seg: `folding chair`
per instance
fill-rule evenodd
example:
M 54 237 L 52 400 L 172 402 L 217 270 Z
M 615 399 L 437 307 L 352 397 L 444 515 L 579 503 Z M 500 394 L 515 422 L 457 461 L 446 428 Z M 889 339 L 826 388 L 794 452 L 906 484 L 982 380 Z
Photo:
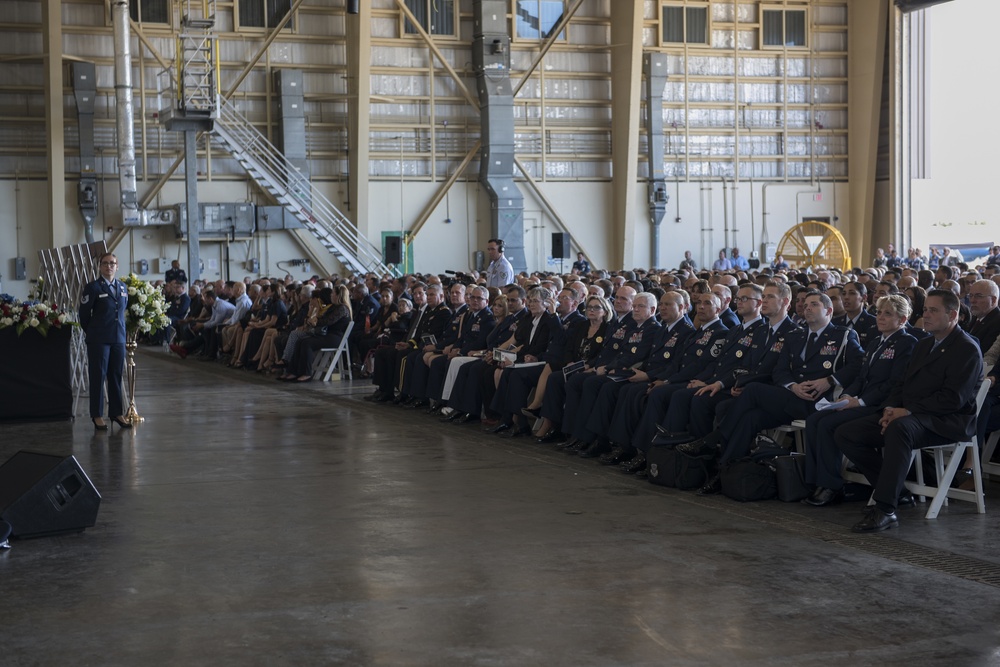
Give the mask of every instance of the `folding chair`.
M 913 459 L 916 463 L 918 483 L 907 482 L 906 486 L 912 493 L 924 496 L 931 496 L 932 500 L 925 517 L 929 519 L 936 518 L 942 506 L 947 504 L 948 499 L 968 501 L 976 504 L 978 513 L 985 513 L 985 505 L 982 475 L 977 436 L 973 435 L 969 441 L 922 448 L 913 452 Z M 966 452 L 971 453 L 974 485 L 974 490 L 954 489 L 950 486 L 965 457 Z M 923 449 L 933 452 L 937 477 L 937 487 L 923 483 L 923 471 L 920 453 Z M 984 379 L 976 396 L 977 416 L 981 409 L 991 384 Z M 951 454 L 945 465 L 945 453 Z
M 978 513 L 985 513 L 985 504 L 982 475 L 977 439 L 975 435 L 968 441 L 914 449 L 911 456 L 911 466 L 915 466 L 917 482 L 907 481 L 904 486 L 924 503 L 926 496 L 932 499 L 925 516 L 928 520 L 937 517 L 943 505 L 947 505 L 949 499 L 968 501 L 976 504 Z M 954 489 L 950 486 L 965 457 L 967 451 L 971 454 L 974 485 L 974 490 Z M 937 486 L 928 485 L 925 481 L 921 453 L 925 450 L 930 451 L 934 456 Z M 862 474 L 845 470 L 848 462 L 845 457 L 842 475 L 846 481 L 868 484 L 867 480 Z M 983 404 L 991 384 L 984 379 L 976 396 L 977 415 Z M 946 463 L 945 454 L 949 455 Z
M 801 454 L 805 454 L 804 430 L 806 425 L 804 420 L 795 420 L 789 424 L 776 427 L 765 431 L 771 438 L 780 443 L 784 441 L 786 435 L 792 435 L 796 451 Z
M 994 431 L 987 439 L 982 456 L 982 471 L 992 478 L 995 477 L 1000 478 L 1000 463 L 993 463 L 991 460 L 1000 439 L 1000 431 Z
M 329 382 L 335 370 L 339 370 L 341 379 L 353 380 L 348 343 L 349 336 L 354 326 L 353 320 L 348 325 L 338 346 L 330 348 L 320 348 L 314 367 L 314 377 L 318 376 L 326 366 L 325 373 L 322 378 L 322 382 Z M 325 362 L 328 357 L 330 362 Z

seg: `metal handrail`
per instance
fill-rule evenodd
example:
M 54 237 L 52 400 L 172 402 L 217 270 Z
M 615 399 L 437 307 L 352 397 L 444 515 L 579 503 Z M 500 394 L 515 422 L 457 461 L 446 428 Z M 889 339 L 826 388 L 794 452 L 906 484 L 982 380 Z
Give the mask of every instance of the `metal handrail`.
M 307 221 L 306 226 L 315 226 L 339 244 L 345 255 L 355 252 L 355 270 L 387 274 L 392 272 L 382 261 L 380 249 L 364 236 L 356 226 L 328 199 L 320 193 L 312 190 L 310 181 L 258 130 L 228 102 L 223 101 L 220 105 L 220 115 L 215 127 L 229 134 L 233 142 L 245 156 L 252 158 L 257 168 L 261 169 L 262 176 L 275 185 L 283 188 L 296 200 L 294 205 Z

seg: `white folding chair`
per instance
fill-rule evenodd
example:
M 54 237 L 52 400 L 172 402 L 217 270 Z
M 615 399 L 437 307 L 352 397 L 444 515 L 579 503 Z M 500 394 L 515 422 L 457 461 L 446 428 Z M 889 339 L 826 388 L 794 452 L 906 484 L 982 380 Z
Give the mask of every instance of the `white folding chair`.
M 314 377 L 316 377 L 326 369 L 321 381 L 329 382 L 335 370 L 339 370 L 341 379 L 353 379 L 348 344 L 349 336 L 354 326 L 353 320 L 348 325 L 338 346 L 330 348 L 321 348 L 318 352 L 317 359 L 314 365 Z
M 991 460 L 1000 439 L 1000 430 L 993 432 L 987 439 L 982 456 L 982 470 L 991 478 L 995 477 L 1000 478 L 1000 463 L 993 463 Z
M 917 482 L 906 481 L 904 486 L 924 503 L 926 496 L 932 499 L 925 516 L 928 519 L 936 519 L 942 506 L 947 505 L 949 499 L 967 501 L 975 504 L 979 513 L 985 513 L 985 501 L 977 438 L 974 434 L 969 441 L 959 442 L 916 449 L 911 454 L 911 466 L 915 466 Z M 972 490 L 951 488 L 951 484 L 967 453 L 971 453 L 974 485 Z M 938 486 L 929 485 L 925 482 L 923 465 L 920 453 L 925 450 L 933 453 Z M 845 470 L 849 462 L 845 457 L 842 475 L 845 481 L 857 482 L 868 485 L 868 481 L 862 474 Z M 976 396 L 977 416 L 981 409 L 991 384 L 984 379 Z
M 918 483 L 908 482 L 906 486 L 912 493 L 932 497 L 931 503 L 925 516 L 929 519 L 936 518 L 942 506 L 950 499 L 967 501 L 976 504 L 978 513 L 985 513 L 985 503 L 977 436 L 973 435 L 969 441 L 922 448 L 933 452 L 937 477 L 937 487 L 922 483 L 922 462 L 919 455 L 921 450 L 915 450 L 914 454 L 918 475 Z M 970 490 L 950 488 L 955 475 L 965 459 L 966 452 L 971 453 L 974 488 Z M 977 416 L 981 409 L 991 384 L 984 379 L 976 396 Z M 945 465 L 945 454 L 951 455 Z
M 776 427 L 772 429 L 769 429 L 765 432 L 778 443 L 782 443 L 787 435 L 792 435 L 796 451 L 801 454 L 805 454 L 804 430 L 806 425 L 804 420 L 795 420 L 789 424 Z

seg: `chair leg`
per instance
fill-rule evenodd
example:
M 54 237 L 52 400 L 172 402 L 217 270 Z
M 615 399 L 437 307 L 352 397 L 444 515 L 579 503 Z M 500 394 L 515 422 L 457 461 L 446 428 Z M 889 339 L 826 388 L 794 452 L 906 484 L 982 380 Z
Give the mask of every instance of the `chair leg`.
M 964 457 L 964 452 L 969 443 L 958 443 L 955 447 L 951 457 L 942 477 L 938 478 L 938 489 L 925 516 L 928 519 L 933 519 L 937 517 L 941 508 L 947 499 L 947 495 L 950 489 L 950 485 L 958 468 L 961 464 Z
M 973 461 L 973 465 L 974 491 L 976 495 L 977 512 L 981 514 L 986 513 L 983 482 L 980 457 L 979 458 L 978 443 L 974 440 L 971 448 Z

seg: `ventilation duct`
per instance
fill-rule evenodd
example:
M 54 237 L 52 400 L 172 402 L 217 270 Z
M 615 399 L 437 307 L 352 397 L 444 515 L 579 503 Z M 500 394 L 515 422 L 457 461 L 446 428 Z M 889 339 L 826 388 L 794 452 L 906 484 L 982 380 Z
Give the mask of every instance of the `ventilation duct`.
M 659 249 L 660 228 L 669 198 L 664 177 L 665 142 L 663 127 L 663 96 L 667 80 L 667 55 L 659 53 L 645 53 L 643 61 L 643 66 L 646 86 L 648 175 L 648 194 L 652 239 L 652 267 L 659 267 L 660 247 Z
M 99 206 L 97 181 L 95 177 L 95 168 L 96 162 L 94 144 L 94 105 L 97 92 L 96 87 L 96 68 L 93 62 L 72 62 L 72 81 L 78 116 L 79 138 L 80 176 L 78 187 L 78 205 L 85 227 L 86 240 L 88 244 L 95 242 L 94 233 L 94 221 L 97 216 Z
M 507 0 L 475 0 L 474 5 L 474 26 L 473 58 L 481 114 L 482 144 L 480 163 L 480 182 L 489 194 L 491 206 L 491 228 L 495 237 L 503 239 L 505 244 L 505 254 L 516 272 L 527 270 L 524 248 L 523 197 L 514 181 L 514 159 L 515 155 L 513 109 L 513 94 L 509 76 L 510 64 L 510 40 L 507 30 Z
M 118 147 L 119 175 L 123 224 L 127 226 L 132 226 L 140 224 L 137 200 L 136 171 L 134 136 L 134 121 L 130 41 L 129 4 L 128 0 L 112 0 L 111 4 L 115 54 L 114 63 L 116 106 L 116 136 Z

